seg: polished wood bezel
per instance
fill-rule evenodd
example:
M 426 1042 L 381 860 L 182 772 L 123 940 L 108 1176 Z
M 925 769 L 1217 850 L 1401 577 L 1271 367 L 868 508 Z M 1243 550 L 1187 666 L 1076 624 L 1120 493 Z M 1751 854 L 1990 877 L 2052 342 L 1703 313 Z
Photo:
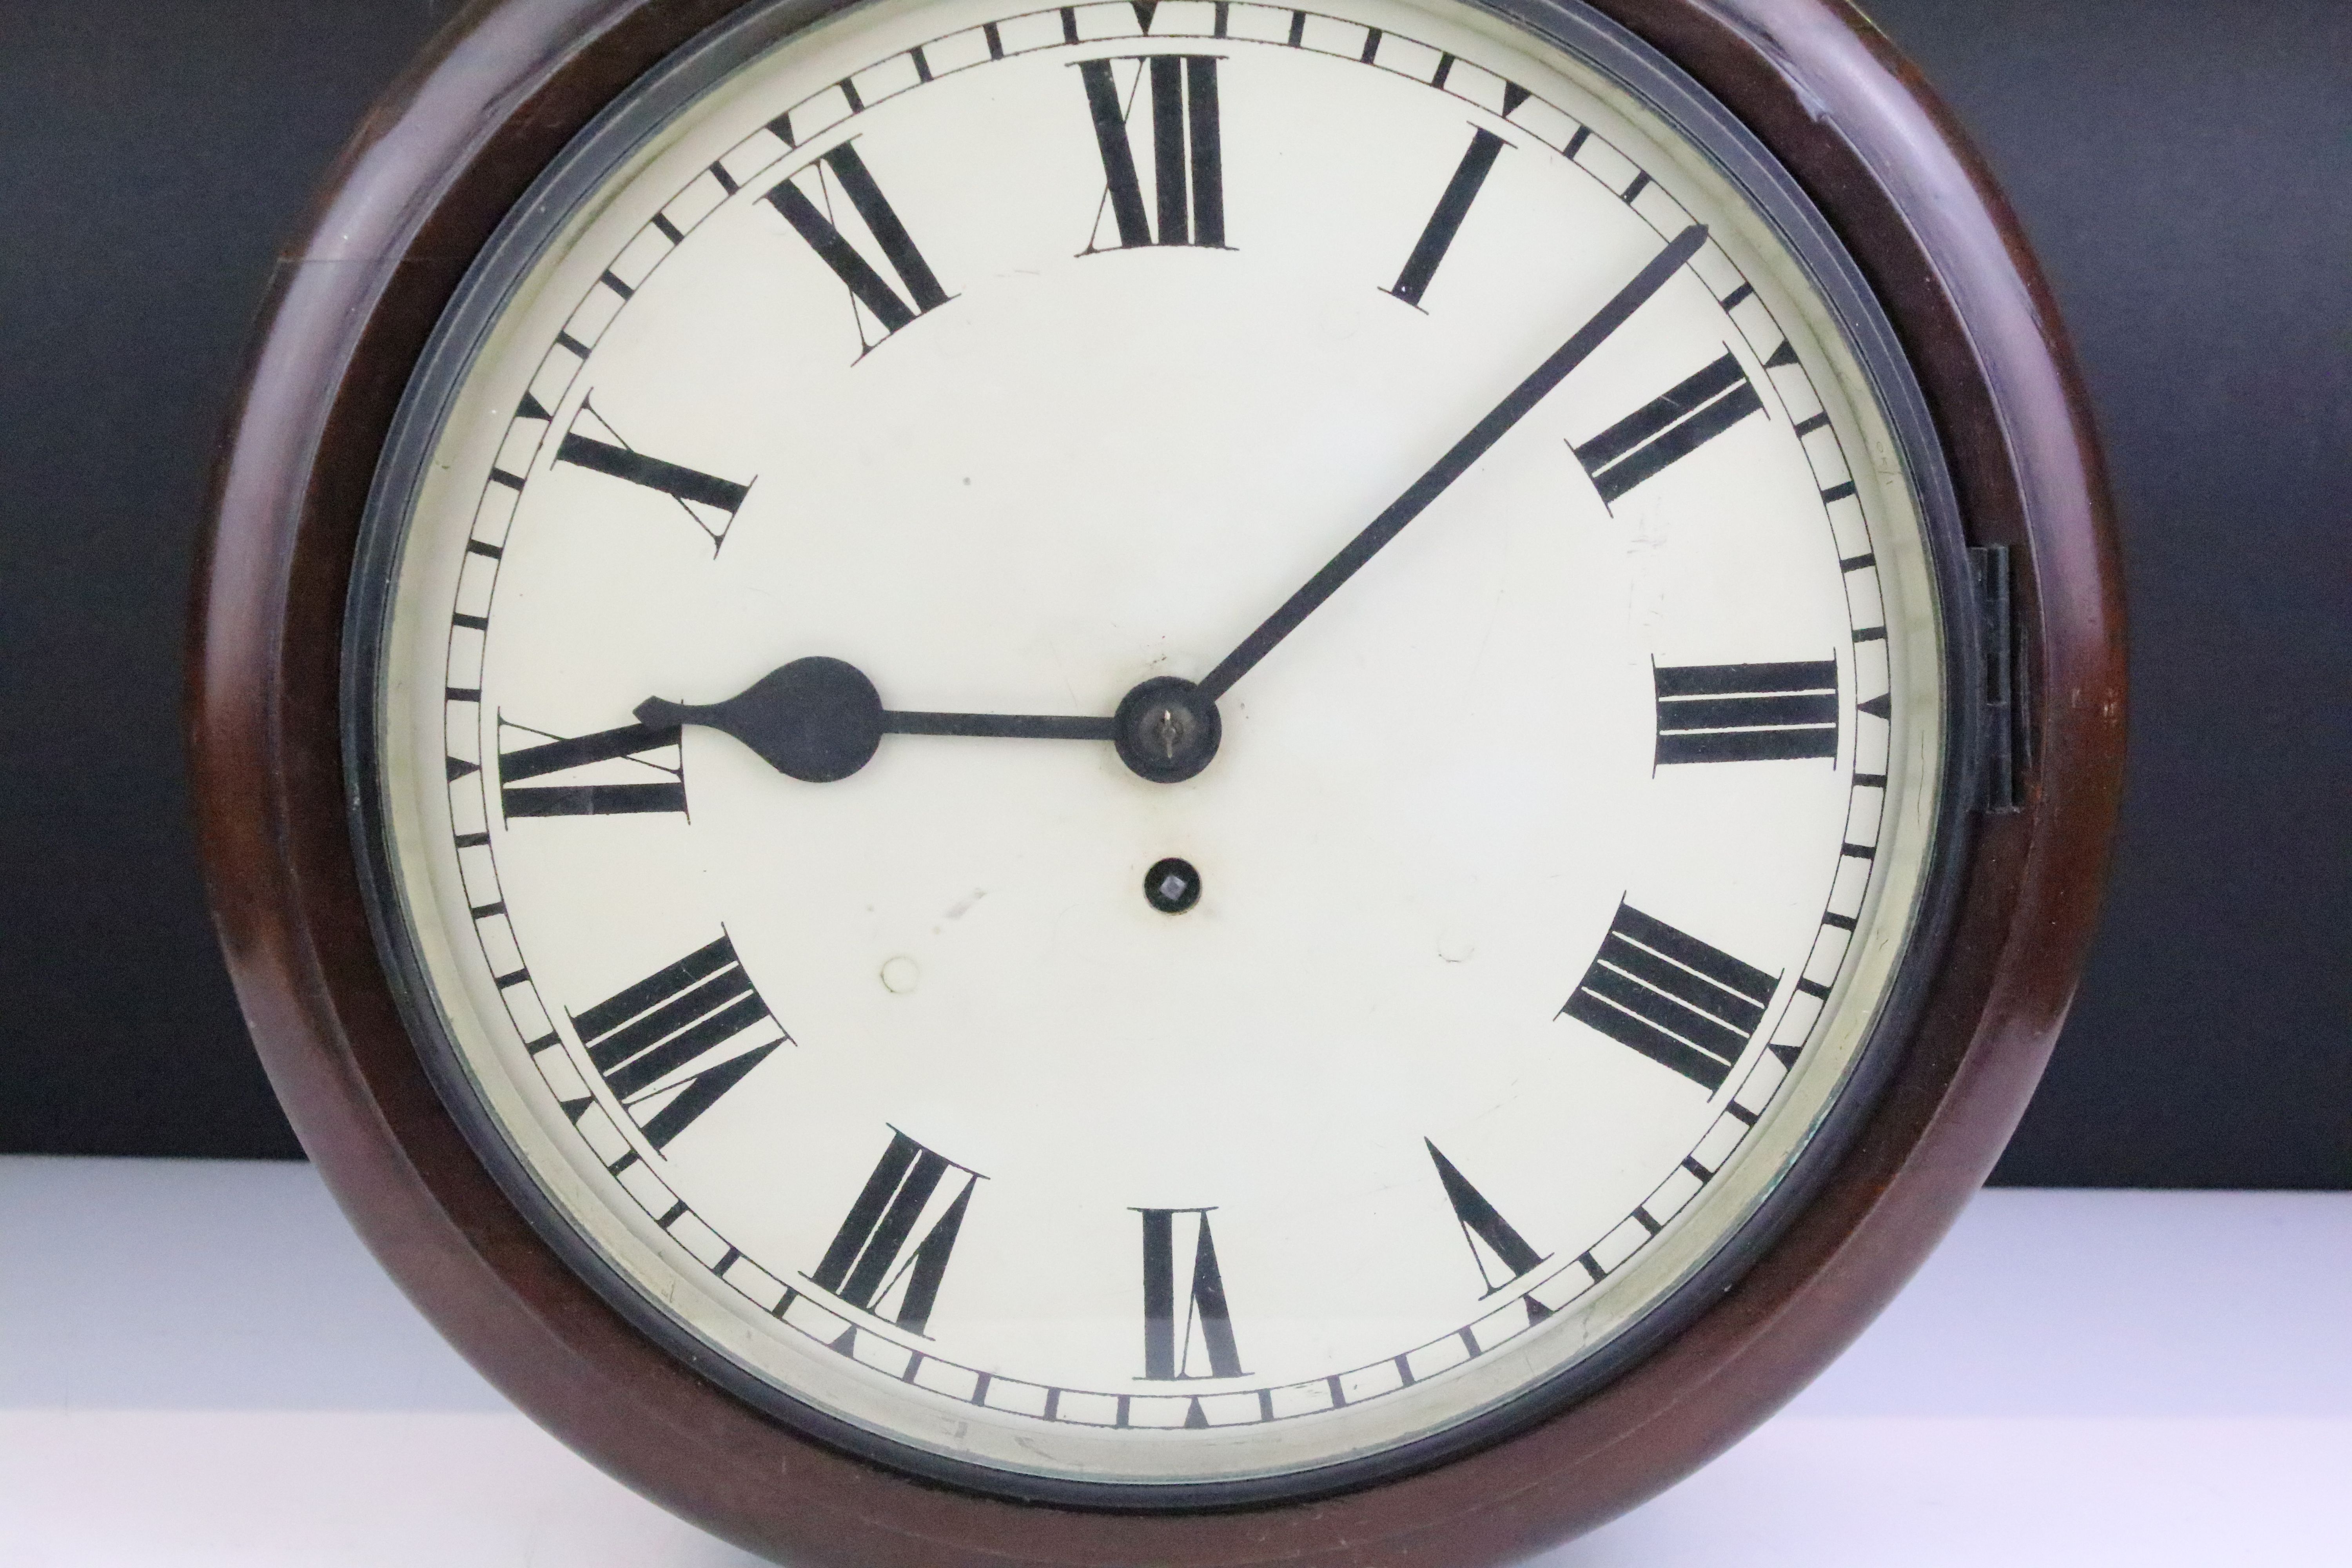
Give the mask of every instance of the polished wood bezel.
M 404 1029 L 370 929 L 350 831 L 340 704 L 344 603 L 370 482 L 411 372 L 470 262 L 529 184 L 617 92 L 734 5 L 731 0 L 505 0 L 464 14 L 378 107 L 331 176 L 305 235 L 285 252 L 218 474 L 215 525 L 199 582 L 189 712 L 202 841 L 224 944 L 257 1047 L 302 1141 L 371 1247 L 444 1334 L 541 1424 L 625 1483 L 728 1539 L 791 1562 L 891 1568 L 996 1559 L 1062 1564 L 1476 1564 L 1514 1560 L 1597 1524 L 1659 1490 L 1737 1440 L 1823 1366 L 1894 1294 L 1980 1182 L 2021 1111 L 2067 1007 L 2094 919 L 2119 784 L 2123 731 L 2122 615 L 2103 479 L 2085 405 L 2056 317 L 2015 224 L 1947 114 L 1887 43 L 1838 0 L 1589 0 L 1678 64 L 1756 132 L 1828 216 L 1901 336 L 1937 424 L 1973 543 L 2010 547 L 2031 709 L 2022 810 L 1978 821 L 1943 961 L 1906 1051 L 1869 1119 L 1801 1213 L 1713 1308 L 1612 1384 L 1538 1425 L 1423 1472 L 1319 1500 L 1201 1513 L 1123 1514 L 992 1500 L 909 1479 L 803 1437 L 740 1402 L 646 1340 L 554 1255 L 502 1193 L 435 1092 Z

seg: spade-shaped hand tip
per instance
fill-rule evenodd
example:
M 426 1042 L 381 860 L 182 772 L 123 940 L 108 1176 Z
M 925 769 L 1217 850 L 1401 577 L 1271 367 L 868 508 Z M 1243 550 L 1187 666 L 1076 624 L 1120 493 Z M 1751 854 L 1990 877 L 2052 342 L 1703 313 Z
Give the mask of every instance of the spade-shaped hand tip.
M 646 725 L 695 724 L 728 733 L 786 775 L 807 782 L 835 782 L 855 773 L 871 759 L 880 742 L 883 710 L 878 693 L 863 673 L 843 660 L 812 656 L 793 661 L 769 674 L 732 699 L 706 708 L 650 698 L 635 710 L 638 721 Z

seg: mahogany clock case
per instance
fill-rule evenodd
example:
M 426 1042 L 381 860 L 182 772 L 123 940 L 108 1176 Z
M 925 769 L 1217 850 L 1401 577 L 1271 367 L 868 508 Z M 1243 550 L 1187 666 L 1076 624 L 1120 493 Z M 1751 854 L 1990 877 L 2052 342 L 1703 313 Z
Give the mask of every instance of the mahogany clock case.
M 1886 1082 L 1769 1226 L 1663 1342 L 1563 1408 L 1521 1411 L 1468 1452 L 1411 1456 L 1413 1473 L 1306 1504 L 1228 1497 L 1223 1511 L 1144 1515 L 1018 1503 L 897 1477 L 725 1394 L 613 1308 L 513 1199 L 430 1082 L 373 936 L 345 806 L 366 792 L 345 767 L 343 610 L 371 485 L 412 373 L 459 285 L 509 209 L 609 101 L 730 8 L 583 0 L 523 0 L 467 14 L 384 102 L 346 157 L 276 290 L 222 475 L 191 689 L 201 834 L 231 971 L 273 1080 L 312 1155 L 371 1245 L 446 1335 L 540 1422 L 632 1485 L 733 1541 L 799 1561 L 913 1564 L 983 1552 L 1074 1563 L 1484 1563 L 1517 1556 L 1629 1507 L 1730 1444 L 1835 1353 L 1915 1267 L 2000 1152 L 2062 1021 L 2093 917 L 2116 796 L 2121 742 L 2120 615 L 2098 463 L 2060 331 L 2013 225 L 1940 111 L 1879 37 L 1821 0 L 1606 0 L 1595 9 L 1672 60 L 1766 143 L 1842 240 L 1901 341 L 1939 439 L 1971 545 L 2004 547 L 2014 570 L 2015 649 L 2031 702 L 2019 739 L 2021 810 L 1980 818 L 1946 878 L 1953 917 L 1907 1029 L 1881 1053 Z M 1950 788 L 1973 789 L 1974 757 L 1960 752 Z M 1962 679 L 1979 673 L 1964 631 Z

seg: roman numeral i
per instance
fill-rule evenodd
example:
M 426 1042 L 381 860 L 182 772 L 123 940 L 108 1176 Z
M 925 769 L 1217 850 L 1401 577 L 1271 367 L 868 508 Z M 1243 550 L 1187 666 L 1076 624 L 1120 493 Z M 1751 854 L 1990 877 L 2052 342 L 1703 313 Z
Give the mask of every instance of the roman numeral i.
M 789 1037 L 770 1015 L 725 935 L 572 1017 L 592 1063 L 656 1149 L 664 1149 Z
M 1206 1208 L 1190 1209 L 1140 1209 L 1143 1247 L 1144 1379 L 1169 1381 L 1243 1376 L 1224 1286 Z
M 1493 132 L 1479 128 L 1447 184 L 1390 293 L 1404 302 L 1417 308 L 1438 267 L 1445 256 L 1493 164 L 1507 143 Z
M 1108 58 L 1077 63 L 1106 177 L 1106 192 L 1087 251 L 1153 246 L 1224 247 L 1225 229 L 1216 57 L 1169 55 L 1139 57 L 1129 83 L 1148 82 L 1150 106 L 1152 202 L 1148 205 L 1127 121 L 1137 89 L 1131 85 L 1123 99 L 1114 63 Z M 1108 209 L 1116 238 L 1112 245 L 1102 244 L 1104 209 Z
M 678 726 L 628 725 L 569 739 L 516 723 L 502 716 L 499 718 L 500 798 L 506 818 L 682 813 L 687 809 Z M 525 782 L 625 760 L 658 779 L 532 784 Z
M 1727 351 L 1720 358 L 1573 450 L 1606 501 L 1611 503 L 1763 407 L 1735 353 Z
M 810 1280 L 860 1309 L 887 1318 L 912 1333 L 925 1336 L 948 1263 L 980 1176 L 893 1129 L 890 1142 Z
M 1657 712 L 1656 765 L 1836 757 L 1838 743 L 1837 671 L 1834 660 L 1654 668 L 1654 674 Z
M 1609 932 L 1589 970 L 1560 1012 L 1713 1091 L 1720 1087 L 1760 1023 L 1778 983 L 1772 976 L 1622 901 Z

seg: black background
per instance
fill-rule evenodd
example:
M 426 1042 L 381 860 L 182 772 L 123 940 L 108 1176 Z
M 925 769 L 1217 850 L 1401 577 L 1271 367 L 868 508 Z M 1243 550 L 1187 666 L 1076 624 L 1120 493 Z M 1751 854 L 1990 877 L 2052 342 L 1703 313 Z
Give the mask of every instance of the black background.
M 2072 1023 L 1997 1179 L 2028 1185 L 2352 1186 L 2352 5 L 2328 0 L 1880 0 L 1868 8 L 1952 102 L 1984 148 L 2039 247 L 2081 352 L 2113 463 L 2131 592 L 2135 717 L 2126 809 L 2106 917 Z M 349 0 L 0 0 L 0 1152 L 299 1156 L 247 1041 L 201 906 L 179 745 L 183 609 L 211 452 L 276 247 L 358 115 L 452 7 Z

